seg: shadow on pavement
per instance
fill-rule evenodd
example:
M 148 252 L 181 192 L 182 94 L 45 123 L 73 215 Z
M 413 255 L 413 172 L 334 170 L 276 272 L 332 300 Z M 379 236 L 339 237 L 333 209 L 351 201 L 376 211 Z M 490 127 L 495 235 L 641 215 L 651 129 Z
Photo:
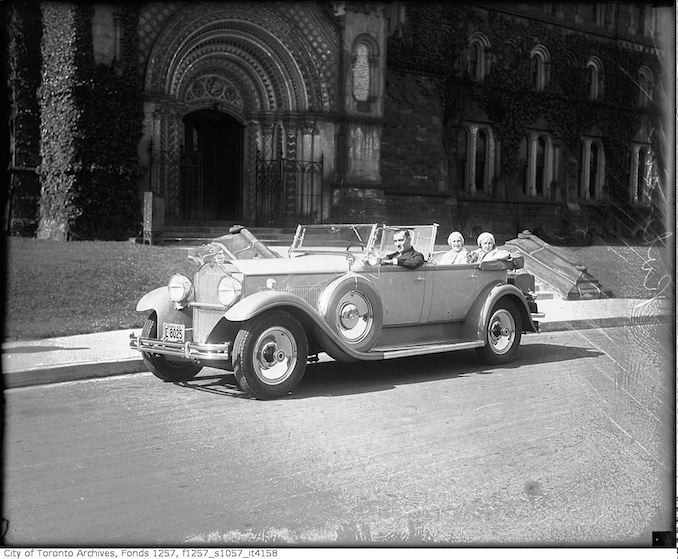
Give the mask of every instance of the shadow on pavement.
M 514 361 L 506 365 L 494 366 L 482 363 L 474 351 L 463 351 L 372 362 L 340 363 L 335 361 L 309 364 L 303 380 L 294 392 L 284 399 L 300 399 L 321 396 L 342 396 L 394 389 L 398 385 L 464 377 L 474 374 L 491 374 L 499 370 L 513 369 L 528 365 L 547 364 L 578 359 L 599 357 L 604 354 L 596 350 L 582 347 L 533 343 L 520 348 Z M 250 399 L 238 386 L 232 373 L 199 376 L 189 382 L 175 383 L 179 386 L 223 396 Z M 210 369 L 215 372 L 222 372 L 215 369 Z

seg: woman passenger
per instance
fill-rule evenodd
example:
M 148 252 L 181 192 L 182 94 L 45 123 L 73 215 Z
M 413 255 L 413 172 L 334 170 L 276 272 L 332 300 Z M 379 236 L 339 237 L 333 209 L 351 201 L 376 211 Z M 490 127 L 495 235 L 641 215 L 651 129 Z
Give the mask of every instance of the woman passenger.
M 466 264 L 468 252 L 464 246 L 464 239 L 462 235 L 459 231 L 453 231 L 448 237 L 447 241 L 451 249 L 442 256 L 440 262 L 441 265 L 457 264 Z
M 483 232 L 478 236 L 477 243 L 479 248 L 469 253 L 468 258 L 468 263 L 479 263 L 483 261 L 494 260 L 502 260 L 510 257 L 510 253 L 503 249 L 496 248 L 496 244 L 494 236 L 488 232 Z

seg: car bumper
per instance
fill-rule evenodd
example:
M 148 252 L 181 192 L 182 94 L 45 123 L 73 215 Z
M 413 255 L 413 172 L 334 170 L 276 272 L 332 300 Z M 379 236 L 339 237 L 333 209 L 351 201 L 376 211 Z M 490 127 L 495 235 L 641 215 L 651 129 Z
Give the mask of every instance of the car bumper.
M 131 333 L 130 337 L 130 348 L 143 352 L 166 355 L 197 361 L 210 360 L 221 361 L 229 359 L 230 353 L 230 343 L 218 344 L 202 344 L 188 341 L 184 342 L 157 339 L 153 338 L 144 338 Z

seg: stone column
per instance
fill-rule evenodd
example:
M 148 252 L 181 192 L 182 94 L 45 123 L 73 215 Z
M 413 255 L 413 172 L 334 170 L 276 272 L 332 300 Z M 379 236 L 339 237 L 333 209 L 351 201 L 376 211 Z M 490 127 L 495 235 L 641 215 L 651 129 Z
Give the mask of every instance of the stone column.
M 586 138 L 584 141 L 584 150 L 582 156 L 582 175 L 580 178 L 580 188 L 579 197 L 585 200 L 590 200 L 589 188 L 590 180 L 590 170 L 591 148 L 592 139 Z
M 497 198 L 504 198 L 506 194 L 505 183 L 501 167 L 502 154 L 501 153 L 501 142 L 496 142 L 496 153 L 494 175 L 501 178 L 497 181 L 497 192 L 495 193 Z
M 633 145 L 632 157 L 631 166 L 631 170 L 629 178 L 629 189 L 630 199 L 634 202 L 639 202 L 638 193 L 638 176 L 639 158 L 639 154 L 641 147 L 640 145 Z
M 469 141 L 469 146 L 467 152 L 467 182 L 468 192 L 471 194 L 475 194 L 476 190 L 476 152 L 478 127 L 474 126 L 468 128 L 470 132 Z
M 485 181 L 484 190 L 487 194 L 492 195 L 491 189 L 495 172 L 495 141 L 493 133 L 491 129 L 487 129 L 487 142 L 486 165 Z
M 543 189 L 543 196 L 550 199 L 551 191 L 551 183 L 553 179 L 553 169 L 554 157 L 552 140 L 550 136 L 546 136 L 546 141 L 544 157 L 544 166 Z
M 526 192 L 528 196 L 532 197 L 536 196 L 536 170 L 538 142 L 538 135 L 534 132 L 530 133 L 528 152 L 528 166 Z
M 340 29 L 341 53 L 339 60 L 338 104 L 340 116 L 336 139 L 336 177 L 332 199 L 332 219 L 339 221 L 383 221 L 386 217 L 385 200 L 381 176 L 381 146 L 386 60 L 386 19 L 383 7 L 378 4 L 370 4 L 347 2 L 333 2 L 333 7 L 336 21 Z M 359 46 L 363 50 L 367 47 L 369 68 L 367 73 L 355 66 L 357 50 Z M 360 91 L 353 86 L 357 71 L 362 81 Z

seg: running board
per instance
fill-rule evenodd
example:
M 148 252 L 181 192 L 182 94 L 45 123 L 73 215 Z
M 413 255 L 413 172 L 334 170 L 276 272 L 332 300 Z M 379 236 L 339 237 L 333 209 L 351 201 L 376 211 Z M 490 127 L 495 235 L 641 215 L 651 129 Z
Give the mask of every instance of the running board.
M 437 344 L 431 344 L 412 346 L 404 348 L 376 348 L 369 353 L 381 353 L 384 359 L 390 359 L 430 354 L 469 349 L 482 347 L 486 344 L 482 341 L 476 340 L 474 341 L 469 341 L 453 343 Z

